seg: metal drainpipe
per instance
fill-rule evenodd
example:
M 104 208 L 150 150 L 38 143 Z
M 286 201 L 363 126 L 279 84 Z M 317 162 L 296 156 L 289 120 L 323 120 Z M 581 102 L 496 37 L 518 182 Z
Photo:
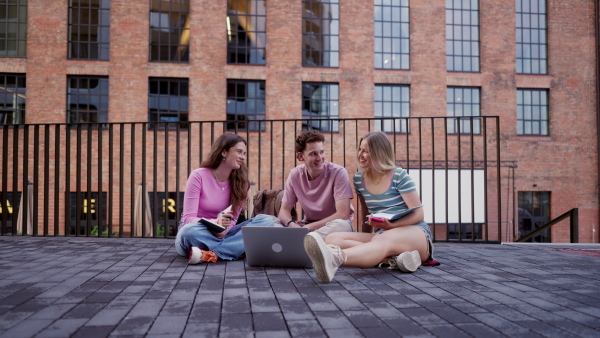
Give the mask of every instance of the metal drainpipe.
M 600 187 L 600 44 L 599 40 L 600 36 L 600 0 L 595 1 L 595 23 L 596 63 L 597 99 L 597 146 L 598 168 L 598 184 Z M 600 209 L 599 211 L 598 224 L 600 229 Z M 598 231 L 598 242 L 600 242 L 600 231 Z M 592 243 L 594 240 L 592 237 Z M 597 185 L 597 189 L 599 188 Z

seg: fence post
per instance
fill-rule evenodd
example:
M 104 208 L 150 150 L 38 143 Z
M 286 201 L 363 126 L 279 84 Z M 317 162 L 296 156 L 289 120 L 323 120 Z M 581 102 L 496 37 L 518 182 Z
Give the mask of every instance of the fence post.
M 571 243 L 578 243 L 578 208 L 574 208 L 571 210 L 570 221 L 570 233 Z

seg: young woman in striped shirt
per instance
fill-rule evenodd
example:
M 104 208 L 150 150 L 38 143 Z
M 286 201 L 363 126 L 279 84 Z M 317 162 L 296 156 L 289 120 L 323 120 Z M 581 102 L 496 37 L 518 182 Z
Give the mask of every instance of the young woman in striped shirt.
M 361 170 L 354 175 L 354 185 L 361 207 L 360 220 L 367 219 L 364 226 L 363 233 L 332 233 L 323 240 L 309 232 L 304 241 L 305 249 L 313 262 L 317 276 L 324 282 L 330 282 L 340 265 L 367 268 L 380 264 L 406 272 L 414 272 L 424 262 L 431 259 L 433 248 L 431 231 L 424 219 L 424 208 L 418 208 L 409 214 L 393 222 L 387 220 L 375 221 L 368 216 L 373 213 L 382 212 L 394 214 L 422 205 L 414 183 L 405 170 L 396 166 L 392 144 L 384 132 L 370 132 L 360 140 L 357 158 Z M 373 234 L 372 228 L 377 228 Z

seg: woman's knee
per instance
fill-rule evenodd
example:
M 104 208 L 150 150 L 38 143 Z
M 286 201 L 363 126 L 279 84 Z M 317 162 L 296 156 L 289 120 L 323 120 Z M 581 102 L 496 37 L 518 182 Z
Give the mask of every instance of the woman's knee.
M 247 226 L 274 226 L 274 221 L 271 215 L 260 214 L 251 219 L 250 220 L 246 225 Z

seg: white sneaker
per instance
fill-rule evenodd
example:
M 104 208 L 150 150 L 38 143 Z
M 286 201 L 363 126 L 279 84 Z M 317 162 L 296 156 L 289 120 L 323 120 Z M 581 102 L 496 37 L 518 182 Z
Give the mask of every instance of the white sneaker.
M 304 248 L 313 263 L 316 275 L 322 282 L 331 282 L 337 270 L 347 259 L 346 255 L 337 245 L 327 245 L 319 234 L 311 232 L 304 237 Z
M 206 251 L 202 250 L 197 247 L 192 247 L 190 251 L 188 262 L 189 265 L 197 264 L 205 262 L 213 262 L 213 263 L 217 261 L 217 256 L 211 251 Z
M 389 258 L 388 265 L 389 263 L 388 269 L 398 269 L 404 272 L 412 272 L 416 271 L 421 264 L 421 259 L 419 254 L 417 250 L 407 251 L 397 256 Z

